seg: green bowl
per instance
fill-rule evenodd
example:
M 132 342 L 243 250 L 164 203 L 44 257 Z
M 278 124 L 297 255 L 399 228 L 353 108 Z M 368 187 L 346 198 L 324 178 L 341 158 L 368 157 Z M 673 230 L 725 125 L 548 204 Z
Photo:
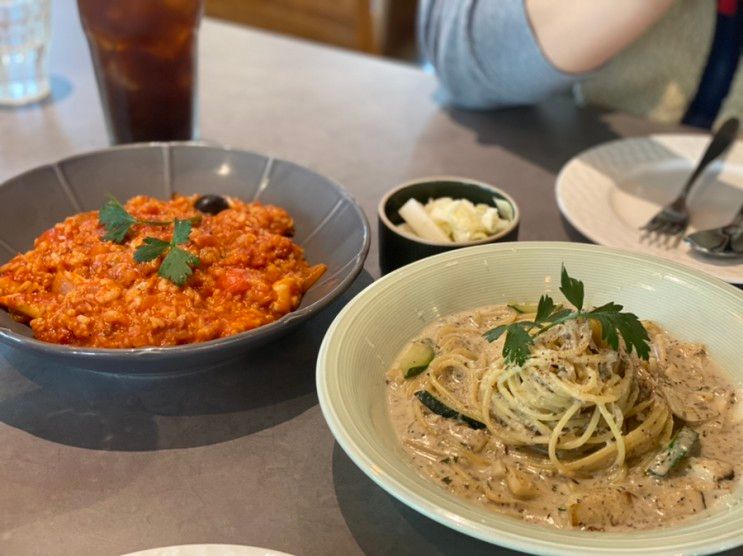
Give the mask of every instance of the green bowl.
M 429 322 L 443 315 L 488 304 L 535 300 L 544 292 L 561 298 L 558 288 L 561 263 L 586 285 L 586 304 L 598 305 L 614 300 L 642 318 L 657 321 L 680 339 L 705 342 L 714 358 L 739 386 L 743 381 L 743 368 L 740 364 L 743 341 L 743 292 L 703 273 L 661 259 L 598 246 L 566 243 L 529 242 L 494 244 L 451 251 L 413 263 L 385 276 L 361 292 L 342 310 L 328 330 L 319 352 L 316 379 L 320 404 L 327 423 L 341 447 L 368 476 L 389 493 L 431 519 L 482 540 L 531 553 L 568 554 L 699 554 L 729 549 L 743 544 L 743 487 L 733 492 L 730 507 L 721 505 L 681 525 L 650 531 L 611 533 L 550 529 L 496 513 L 458 498 L 418 474 L 396 438 L 386 411 L 385 372 L 403 346 Z

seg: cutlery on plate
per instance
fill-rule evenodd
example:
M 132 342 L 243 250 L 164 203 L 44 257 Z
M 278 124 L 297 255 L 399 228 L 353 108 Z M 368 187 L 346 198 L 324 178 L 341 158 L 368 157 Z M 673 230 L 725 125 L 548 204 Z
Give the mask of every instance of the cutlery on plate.
M 738 118 L 730 118 L 723 123 L 714 135 L 703 156 L 686 182 L 681 192 L 676 199 L 667 205 L 644 225 L 641 229 L 647 233 L 654 233 L 668 237 L 675 236 L 681 237 L 688 225 L 689 219 L 689 213 L 686 203 L 687 197 L 698 178 L 710 163 L 724 153 L 736 139 L 739 126 Z
M 735 217 L 729 224 L 718 228 L 704 230 L 693 233 L 687 236 L 684 240 L 694 249 L 708 256 L 727 258 L 739 257 L 743 256 L 743 204 Z

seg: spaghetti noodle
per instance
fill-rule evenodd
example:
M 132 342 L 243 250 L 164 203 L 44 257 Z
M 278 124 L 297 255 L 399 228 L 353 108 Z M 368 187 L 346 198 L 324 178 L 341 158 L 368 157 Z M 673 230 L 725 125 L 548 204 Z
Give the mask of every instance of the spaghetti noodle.
M 705 380 L 718 385 L 708 399 L 721 405 L 718 409 L 699 410 L 699 423 L 720 435 L 719 425 L 734 402 L 732 387 L 710 371 L 704 348 L 676 341 L 652 323 L 644 323 L 651 340 L 652 355 L 648 361 L 627 350 L 622 342 L 616 350 L 605 344 L 598 329 L 590 320 L 569 320 L 535 336 L 531 354 L 523 365 L 507 362 L 503 355 L 504 335 L 492 343 L 483 338 L 484 331 L 520 320 L 534 321 L 534 315 L 500 305 L 449 316 L 427 327 L 414 343 L 433 346 L 431 359 L 424 371 L 405 379 L 400 356 L 388 374 L 390 413 L 401 440 L 419 467 L 427 474 L 459 494 L 532 520 L 558 525 L 585 525 L 589 528 L 621 528 L 629 518 L 626 487 L 618 488 L 629 476 L 640 497 L 660 489 L 654 507 L 647 509 L 647 526 L 661 523 L 657 508 L 674 505 L 666 499 L 682 478 L 673 476 L 657 486 L 644 472 L 650 459 L 669 443 L 682 410 L 687 412 L 700 387 L 691 388 L 697 372 L 705 371 Z M 576 506 L 582 495 L 600 493 L 596 508 L 611 508 L 609 517 L 598 525 Z M 674 385 L 669 384 L 668 368 L 684 379 Z M 666 392 L 671 386 L 679 399 L 674 405 Z M 725 445 L 737 442 L 728 436 Z M 685 508 L 690 514 L 698 508 Z

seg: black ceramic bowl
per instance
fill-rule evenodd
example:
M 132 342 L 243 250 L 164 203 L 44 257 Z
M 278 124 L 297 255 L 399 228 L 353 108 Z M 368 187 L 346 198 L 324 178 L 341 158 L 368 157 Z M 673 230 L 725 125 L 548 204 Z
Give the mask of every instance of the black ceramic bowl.
M 421 178 L 407 182 L 388 192 L 381 200 L 378 209 L 378 223 L 379 259 L 382 275 L 422 258 L 459 248 L 498 242 L 515 241 L 518 235 L 520 216 L 519 208 L 510 196 L 496 187 L 471 179 L 447 176 Z M 450 197 L 456 199 L 467 199 L 476 204 L 481 203 L 495 206 L 493 197 L 509 202 L 513 209 L 513 218 L 509 226 L 497 234 L 480 240 L 447 244 L 429 241 L 400 230 L 398 226 L 404 222 L 397 211 L 412 197 L 424 204 L 429 200 L 441 197 Z

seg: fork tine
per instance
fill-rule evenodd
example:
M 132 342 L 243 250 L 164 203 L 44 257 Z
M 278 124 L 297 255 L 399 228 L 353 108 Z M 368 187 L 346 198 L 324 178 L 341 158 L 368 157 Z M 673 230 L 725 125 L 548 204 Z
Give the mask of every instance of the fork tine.
M 687 205 L 687 198 L 699 176 L 710 163 L 726 151 L 737 135 L 738 120 L 732 117 L 716 132 L 701 159 L 677 196 L 664 206 L 660 210 L 642 229 L 659 234 L 665 235 L 667 240 L 672 236 L 682 235 L 688 225 L 690 214 Z
M 663 247 L 670 248 L 675 248 L 679 243 L 683 235 L 683 233 L 686 228 L 686 221 L 668 221 L 659 232 L 663 237 L 661 242 Z
M 647 230 L 643 230 L 643 231 L 640 237 L 641 241 L 646 241 L 650 245 L 656 244 L 662 236 L 657 229 L 657 222 L 654 228 Z
M 646 231 L 648 232 L 652 232 L 658 230 L 660 223 L 658 216 L 654 217 L 644 225 L 641 229 Z
M 665 221 L 660 223 L 660 224 L 655 231 L 653 235 L 655 243 L 662 246 L 663 241 L 666 236 L 665 230 L 669 224 Z
M 673 238 L 675 234 L 675 230 L 676 226 L 672 223 L 667 223 L 661 231 L 662 239 L 660 243 L 662 247 L 666 248 L 670 245 L 671 238 Z
M 663 235 L 670 236 L 675 234 L 677 229 L 677 223 L 673 222 L 666 222 L 660 231 Z
M 666 219 L 662 217 L 661 217 L 656 228 L 656 232 L 661 235 L 667 233 L 666 231 L 672 223 Z

